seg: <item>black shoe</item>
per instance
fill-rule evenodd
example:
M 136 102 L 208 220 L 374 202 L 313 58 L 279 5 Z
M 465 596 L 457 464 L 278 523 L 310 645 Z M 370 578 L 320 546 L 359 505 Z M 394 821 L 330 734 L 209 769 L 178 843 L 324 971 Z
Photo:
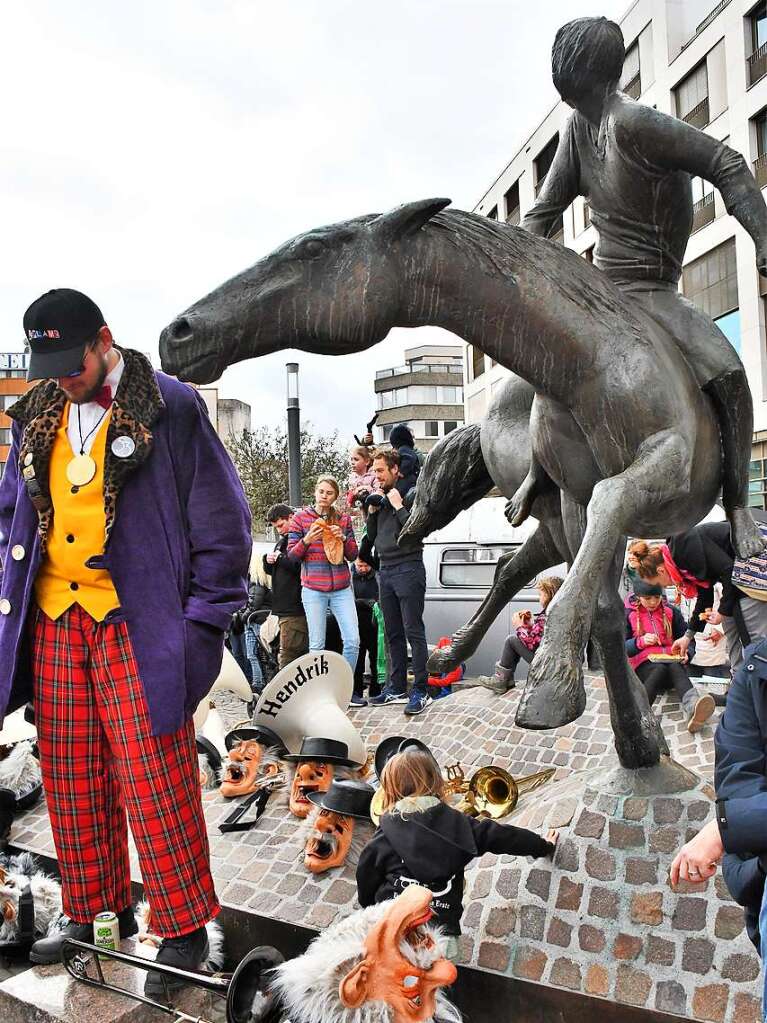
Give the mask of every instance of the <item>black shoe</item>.
M 162 941 L 155 960 L 157 963 L 189 971 L 198 971 L 210 952 L 206 928 L 202 927 L 178 938 L 167 938 Z M 144 994 L 149 997 L 153 997 L 177 990 L 185 984 L 183 980 L 150 971 L 145 981 Z
M 31 947 L 29 954 L 30 961 L 39 965 L 48 965 L 60 962 L 62 946 L 65 940 L 72 939 L 93 944 L 93 923 L 79 924 L 70 920 L 60 931 L 53 935 L 38 940 Z M 118 914 L 119 930 L 121 940 L 132 936 L 139 932 L 132 907 L 128 907 Z

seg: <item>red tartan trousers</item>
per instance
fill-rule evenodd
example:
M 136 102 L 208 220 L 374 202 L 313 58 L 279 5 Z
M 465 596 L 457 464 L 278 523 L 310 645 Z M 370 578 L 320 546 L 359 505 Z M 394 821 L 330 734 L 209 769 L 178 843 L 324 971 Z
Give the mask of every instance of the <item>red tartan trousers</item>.
M 153 736 L 137 665 L 125 623 L 98 623 L 76 604 L 54 622 L 37 608 L 31 618 L 35 711 L 44 788 L 61 875 L 64 912 L 77 923 L 89 923 L 101 910 L 119 912 L 131 904 L 127 821 L 133 834 L 154 929 L 162 937 L 178 937 L 207 923 L 219 910 L 209 863 L 209 848 L 202 806 L 193 720 L 172 735 Z

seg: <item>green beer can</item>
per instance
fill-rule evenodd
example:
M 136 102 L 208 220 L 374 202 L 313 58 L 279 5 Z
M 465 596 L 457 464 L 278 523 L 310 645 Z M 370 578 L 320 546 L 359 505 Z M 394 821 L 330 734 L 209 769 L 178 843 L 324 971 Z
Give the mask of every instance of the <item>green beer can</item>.
M 93 925 L 94 945 L 100 948 L 114 950 L 118 949 L 120 940 L 118 918 L 114 912 L 101 912 L 95 917 Z M 103 960 L 109 956 L 98 956 Z

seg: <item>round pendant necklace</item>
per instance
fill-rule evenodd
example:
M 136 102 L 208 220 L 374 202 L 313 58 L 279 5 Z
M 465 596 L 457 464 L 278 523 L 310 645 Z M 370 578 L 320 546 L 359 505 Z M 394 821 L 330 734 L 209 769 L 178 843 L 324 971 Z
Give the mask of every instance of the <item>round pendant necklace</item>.
M 97 466 L 95 461 L 90 455 L 85 453 L 85 445 L 91 436 L 95 432 L 110 409 L 106 408 L 92 429 L 88 432 L 84 438 L 82 434 L 80 406 L 77 407 L 78 419 L 78 430 L 80 437 L 80 452 L 69 461 L 65 470 L 68 481 L 74 486 L 84 486 L 91 482 L 96 474 Z

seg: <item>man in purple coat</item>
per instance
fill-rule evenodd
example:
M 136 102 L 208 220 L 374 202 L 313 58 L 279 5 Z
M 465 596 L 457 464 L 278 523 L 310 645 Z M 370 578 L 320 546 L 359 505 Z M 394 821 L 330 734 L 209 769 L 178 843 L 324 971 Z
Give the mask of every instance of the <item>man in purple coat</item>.
M 63 907 L 70 920 L 62 935 L 36 942 L 30 958 L 39 963 L 57 962 L 64 936 L 90 941 L 94 916 L 105 909 L 117 913 L 122 938 L 135 932 L 130 896 L 127 821 L 134 836 L 154 930 L 164 939 L 157 960 L 186 969 L 197 968 L 208 950 L 204 924 L 218 912 L 199 788 L 192 713 L 220 670 L 225 629 L 246 599 L 246 577 L 251 545 L 249 509 L 232 464 L 208 420 L 203 402 L 192 388 L 154 370 L 141 353 L 117 347 L 98 307 L 81 292 L 58 288 L 40 297 L 25 313 L 24 326 L 31 352 L 29 378 L 41 381 L 7 412 L 14 422 L 12 445 L 0 489 L 0 716 L 31 699 L 34 703 L 44 785 L 63 885 Z M 150 972 L 145 986 L 150 995 L 162 991 L 161 976 Z

